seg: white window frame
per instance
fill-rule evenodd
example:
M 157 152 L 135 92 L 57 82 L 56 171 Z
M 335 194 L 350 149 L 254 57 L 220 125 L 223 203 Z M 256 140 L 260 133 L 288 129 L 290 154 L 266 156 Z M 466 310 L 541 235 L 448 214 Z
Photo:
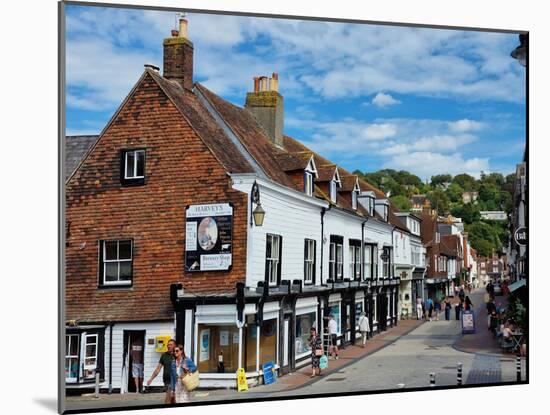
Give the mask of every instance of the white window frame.
M 304 191 L 308 196 L 312 196 L 313 194 L 313 173 L 308 171 L 307 170 L 304 174 Z
M 435 237 L 435 241 L 436 243 L 440 243 L 441 241 L 440 233 L 438 232 L 436 232 Z
M 131 150 L 125 151 L 125 157 L 124 155 L 125 160 L 124 169 L 124 177 L 126 180 L 141 179 L 145 177 L 145 149 L 139 150 Z M 137 173 L 138 159 L 137 154 L 142 152 L 143 156 L 143 175 L 138 176 Z M 134 175 L 129 177 L 128 172 L 128 154 L 133 154 L 134 159 L 133 163 Z
M 336 244 L 336 272 L 335 276 L 337 280 L 339 280 L 343 279 L 343 245 L 341 244 Z
M 309 284 L 314 283 L 313 279 L 315 263 L 315 256 L 314 258 L 315 250 L 315 240 L 309 239 L 305 239 L 306 249 L 304 261 L 305 262 L 305 266 L 304 283 Z
M 331 180 L 330 185 L 330 198 L 333 203 L 336 203 L 337 199 L 337 184 L 335 180 Z
M 267 257 L 267 249 L 266 252 L 266 261 L 271 264 L 268 270 L 268 274 L 267 278 L 270 286 L 277 285 L 278 279 L 279 263 L 281 244 L 281 236 L 273 234 L 265 234 L 268 242 L 271 240 L 271 257 Z M 277 241 L 276 245 L 273 241 Z M 276 247 L 276 249 L 273 248 Z M 273 254 L 276 253 L 276 255 Z
M 373 248 L 371 259 L 372 257 L 373 265 L 373 269 L 374 279 L 378 281 L 379 275 L 379 259 L 380 251 L 378 245 L 372 245 L 372 250 Z
M 354 190 L 353 192 L 352 190 L 352 209 L 356 210 L 357 208 L 357 200 L 358 192 Z
M 76 377 L 69 377 L 65 376 L 65 383 L 77 383 L 79 376 L 80 371 L 78 366 L 80 365 L 78 352 L 80 347 L 80 334 L 71 333 L 64 336 L 69 339 L 68 347 L 66 347 L 65 360 L 65 365 L 67 364 L 66 362 L 68 358 L 70 363 L 69 366 L 69 372 L 70 374 L 72 360 L 76 360 L 77 368 Z M 69 354 L 71 349 L 72 338 L 76 338 L 77 344 L 76 350 L 76 354 L 74 355 Z
M 336 277 L 336 243 L 330 241 L 329 246 L 329 274 L 334 280 Z
M 372 245 L 371 245 L 365 244 L 367 245 L 364 245 L 364 276 L 364 280 L 368 280 L 372 277 L 373 273 L 372 264 Z
M 84 352 L 82 358 L 83 375 L 83 379 L 93 379 L 95 376 L 95 371 L 97 370 L 99 342 L 99 337 L 97 333 L 91 334 L 83 333 L 84 341 L 84 349 L 83 347 Z M 92 345 L 96 346 L 95 347 L 95 354 L 88 356 L 87 353 L 87 347 Z M 84 373 L 87 370 L 93 370 L 94 374 L 86 377 Z M 91 364 L 86 364 L 86 359 L 93 359 L 95 363 Z M 94 341 L 92 343 L 88 340 L 93 337 Z
M 388 253 L 388 257 L 387 261 L 383 260 L 382 261 L 382 274 L 383 274 L 382 278 L 384 279 L 388 279 L 392 277 L 391 269 L 392 263 L 392 250 L 388 248 L 384 248 L 383 247 L 382 252 L 386 251 Z M 387 274 L 386 276 L 385 269 L 386 267 L 387 269 Z
M 132 285 L 133 281 L 133 239 L 121 239 L 119 240 L 103 240 L 102 243 L 103 255 L 102 262 L 103 272 L 102 285 Z M 120 281 L 120 264 L 123 262 L 130 262 L 132 269 L 132 275 L 130 281 Z M 117 281 L 106 281 L 107 265 L 109 263 L 117 263 L 118 267 L 117 274 L 118 278 Z M 120 259 L 120 242 L 125 242 L 130 241 L 130 259 Z M 107 251 L 106 249 L 107 243 L 114 243 L 115 241 L 117 244 L 117 259 L 107 259 Z

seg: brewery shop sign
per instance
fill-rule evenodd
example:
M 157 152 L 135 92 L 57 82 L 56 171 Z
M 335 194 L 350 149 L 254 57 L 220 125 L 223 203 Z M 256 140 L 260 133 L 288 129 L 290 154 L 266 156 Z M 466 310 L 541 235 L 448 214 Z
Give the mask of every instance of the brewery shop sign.
M 232 230 L 233 208 L 231 204 L 227 203 L 219 204 L 191 205 L 187 207 L 186 212 L 185 264 L 185 270 L 190 272 L 199 271 L 207 271 L 230 270 L 232 262 Z

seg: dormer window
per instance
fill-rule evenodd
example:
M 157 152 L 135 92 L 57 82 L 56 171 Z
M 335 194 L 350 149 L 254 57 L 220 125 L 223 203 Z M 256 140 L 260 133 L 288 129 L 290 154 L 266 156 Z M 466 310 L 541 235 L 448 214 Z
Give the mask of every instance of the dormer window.
M 337 183 L 333 180 L 331 180 L 330 185 L 330 198 L 333 203 L 336 203 L 337 197 Z
M 337 187 L 341 187 L 341 183 L 339 174 L 337 169 L 336 168 L 332 179 L 329 184 L 329 195 L 332 202 L 335 203 L 337 202 Z
M 313 194 L 313 173 L 309 172 L 306 171 L 304 177 L 304 191 L 308 196 L 312 196 Z
M 387 222 L 388 221 L 389 209 L 389 203 L 387 199 L 379 199 L 375 200 L 375 211 L 381 216 L 383 220 Z
M 351 198 L 352 196 L 352 207 L 355 211 L 357 208 L 357 201 L 359 193 L 360 193 L 360 189 L 358 181 L 356 179 L 355 183 L 354 188 L 353 187 Z
M 314 161 L 313 157 L 311 157 L 304 171 L 304 192 L 309 196 L 313 196 L 313 183 L 314 177 L 317 177 L 317 170 Z

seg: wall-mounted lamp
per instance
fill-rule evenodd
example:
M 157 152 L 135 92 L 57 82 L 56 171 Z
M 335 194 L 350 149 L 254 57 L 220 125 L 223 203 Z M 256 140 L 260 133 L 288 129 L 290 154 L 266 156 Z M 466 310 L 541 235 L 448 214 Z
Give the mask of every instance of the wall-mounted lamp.
M 251 191 L 251 198 L 250 196 L 251 204 L 250 208 L 251 212 L 250 225 L 253 225 L 261 227 L 263 223 L 265 215 L 265 211 L 262 207 L 260 201 L 260 197 L 259 188 L 256 181 L 253 184 Z M 252 211 L 253 204 L 256 204 L 256 206 Z

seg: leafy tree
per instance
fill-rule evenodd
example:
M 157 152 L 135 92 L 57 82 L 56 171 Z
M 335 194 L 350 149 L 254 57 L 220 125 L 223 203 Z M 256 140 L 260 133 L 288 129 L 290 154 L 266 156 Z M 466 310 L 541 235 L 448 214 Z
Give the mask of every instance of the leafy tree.
M 462 195 L 464 192 L 463 188 L 458 184 L 454 182 L 449 185 L 449 186 L 446 191 L 446 193 L 451 202 L 458 202 L 462 201 Z
M 490 250 L 500 251 L 502 247 L 501 239 L 499 234 L 498 225 L 491 224 L 479 221 L 465 226 L 465 227 L 472 245 L 482 256 L 488 256 L 481 252 L 480 249 L 486 250 L 484 252 L 490 247 Z
M 410 201 L 409 198 L 403 195 L 399 195 L 395 196 L 389 198 L 395 205 L 398 209 L 404 211 L 408 211 L 410 210 L 412 206 Z
M 466 191 L 476 191 L 478 187 L 477 182 L 475 178 L 467 174 L 463 173 L 463 174 L 456 175 L 452 180 L 452 182 L 457 184 Z
M 467 204 L 460 204 L 453 208 L 452 207 L 451 213 L 453 216 L 461 218 L 465 224 L 471 224 L 480 220 L 479 206 L 469 203 Z
M 428 198 L 431 204 L 432 208 L 437 209 L 440 214 L 446 215 L 449 210 L 449 200 L 446 194 L 442 189 L 436 189 L 427 194 L 427 198 Z
M 439 174 L 441 175 L 436 175 L 431 177 L 431 186 L 434 187 L 440 186 L 451 182 L 452 178 L 453 177 L 449 174 Z
M 500 189 L 494 184 L 490 182 L 485 182 L 487 183 L 482 183 L 479 189 L 479 198 L 482 202 L 498 205 L 500 201 Z M 495 208 L 489 210 L 495 210 Z
M 493 246 L 489 241 L 482 239 L 470 239 L 470 242 L 473 248 L 477 251 L 478 255 L 482 256 L 487 257 L 491 256 L 493 248 Z

